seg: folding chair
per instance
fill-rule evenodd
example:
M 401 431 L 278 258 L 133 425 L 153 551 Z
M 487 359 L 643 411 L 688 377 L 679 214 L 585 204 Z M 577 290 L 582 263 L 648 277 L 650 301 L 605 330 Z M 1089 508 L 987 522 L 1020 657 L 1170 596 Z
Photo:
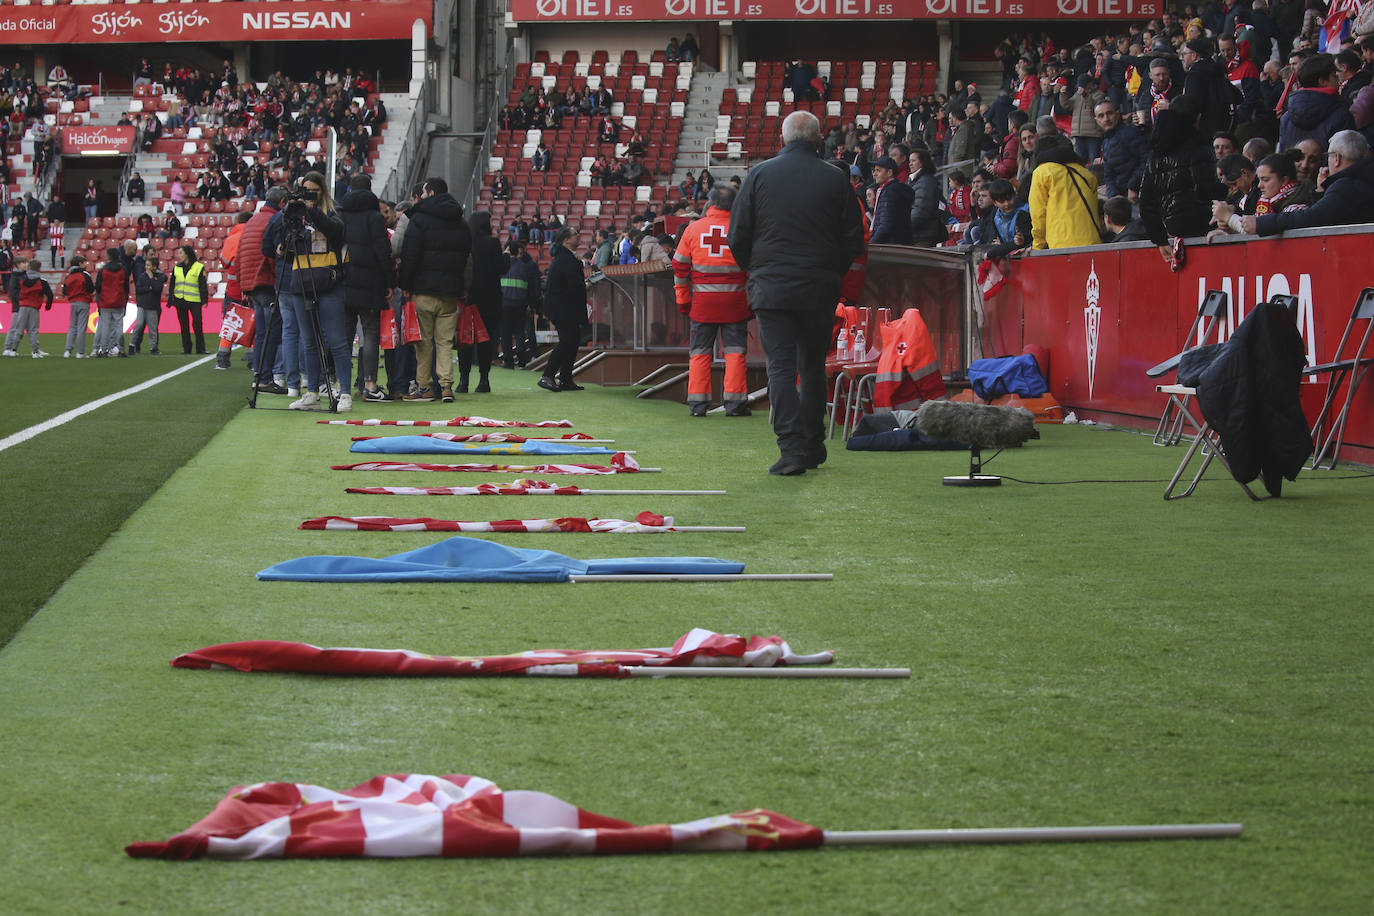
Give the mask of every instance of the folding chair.
M 1228 294 L 1220 290 L 1208 290 L 1185 341 L 1184 350 L 1146 371 L 1148 378 L 1158 378 L 1177 369 L 1183 353 L 1205 344 L 1215 329 L 1219 343 L 1221 318 L 1227 311 L 1229 300 Z M 1192 392 L 1190 388 L 1186 393 L 1177 393 L 1172 389 L 1182 389 L 1176 385 L 1158 385 L 1157 390 L 1168 397 L 1152 440 L 1155 445 L 1170 446 L 1177 444 L 1181 438 Z
M 1230 469 L 1222 449 L 1219 436 L 1211 430 L 1210 424 L 1204 419 L 1199 420 L 1190 410 L 1196 390 L 1192 387 L 1177 385 L 1157 385 L 1155 390 L 1170 397 L 1170 403 L 1178 404 L 1178 435 L 1181 435 L 1184 423 L 1196 431 L 1193 440 L 1164 492 L 1164 500 L 1174 500 L 1191 496 L 1213 459 L 1219 459 L 1229 473 Z M 1185 490 L 1175 495 L 1174 490 L 1190 464 L 1200 452 L 1201 456 L 1200 466 Z M 1261 501 L 1272 497 L 1261 497 L 1255 494 L 1246 483 L 1238 481 L 1239 485 L 1253 501 Z
M 1360 292 L 1332 361 L 1310 368 L 1309 374 L 1328 374 L 1327 387 L 1322 407 L 1312 429 L 1313 441 L 1319 443 L 1312 457 L 1310 467 L 1318 470 L 1326 460 L 1325 469 L 1333 469 L 1338 458 L 1350 409 L 1358 389 L 1366 374 L 1370 365 L 1374 365 L 1374 356 L 1365 356 L 1374 328 L 1374 288 L 1367 287 Z M 1365 329 L 1353 351 L 1348 355 L 1345 350 L 1351 339 L 1357 321 L 1365 321 Z M 1333 413 L 1339 388 L 1348 379 L 1349 383 L 1340 410 Z

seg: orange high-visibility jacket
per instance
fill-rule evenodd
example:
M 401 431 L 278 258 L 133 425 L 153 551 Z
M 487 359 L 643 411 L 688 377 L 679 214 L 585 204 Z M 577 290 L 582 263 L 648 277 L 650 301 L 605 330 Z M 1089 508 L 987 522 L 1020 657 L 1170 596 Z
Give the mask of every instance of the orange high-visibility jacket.
M 705 215 L 689 224 L 673 257 L 676 301 L 680 311 L 698 323 L 732 323 L 747 320 L 751 317 L 746 291 L 747 272 L 738 266 L 726 242 L 730 212 L 709 206 Z
M 897 409 L 912 409 L 922 401 L 944 397 L 945 389 L 933 340 L 918 310 L 911 307 L 897 319 L 881 326 L 882 346 L 874 392 L 874 405 Z

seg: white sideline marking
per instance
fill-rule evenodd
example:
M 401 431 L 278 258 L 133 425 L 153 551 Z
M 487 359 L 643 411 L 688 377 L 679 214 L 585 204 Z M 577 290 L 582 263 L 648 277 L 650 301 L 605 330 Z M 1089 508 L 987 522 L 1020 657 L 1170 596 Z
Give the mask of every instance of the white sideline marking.
M 216 357 L 209 355 L 201 360 L 194 361 L 182 367 L 134 386 L 87 403 L 43 422 L 22 430 L 0 440 L 0 452 L 28 440 L 108 404 L 140 392 L 209 362 Z

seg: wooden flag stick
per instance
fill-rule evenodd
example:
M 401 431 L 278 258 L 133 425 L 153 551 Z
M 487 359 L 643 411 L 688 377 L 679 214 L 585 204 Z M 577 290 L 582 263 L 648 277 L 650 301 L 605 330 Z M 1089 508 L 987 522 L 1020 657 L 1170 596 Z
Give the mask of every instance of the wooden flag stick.
M 674 581 L 697 582 L 731 582 L 752 580 L 765 581 L 833 581 L 833 574 L 645 574 L 639 575 L 629 574 L 571 575 L 569 581 L 575 583 L 632 582 L 665 582 Z
M 633 677 L 706 677 L 761 678 L 910 678 L 910 668 L 882 668 L 780 667 L 759 668 L 753 667 L 737 667 L 622 666 Z
M 1239 823 L 1120 826 L 1086 826 L 1031 828 L 1000 828 L 858 831 L 824 831 L 824 846 L 869 845 L 921 845 L 1112 841 L 1187 838 L 1212 838 L 1241 836 L 1243 826 Z

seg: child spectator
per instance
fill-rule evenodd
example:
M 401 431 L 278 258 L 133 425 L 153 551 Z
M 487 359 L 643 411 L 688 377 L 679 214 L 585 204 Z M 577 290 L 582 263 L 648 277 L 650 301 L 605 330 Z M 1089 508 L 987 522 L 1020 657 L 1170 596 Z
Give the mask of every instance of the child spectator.
M 63 279 L 62 288 L 64 296 L 70 303 L 70 320 L 65 342 L 63 358 L 86 358 L 85 342 L 90 305 L 95 291 L 93 279 L 86 268 L 87 261 L 85 257 L 76 253 L 70 260 L 70 269 Z
M 28 331 L 33 358 L 40 359 L 49 355 L 40 349 L 38 333 L 39 327 L 39 307 L 50 311 L 53 300 L 52 290 L 47 281 L 42 279 L 36 262 L 21 258 L 17 260 L 12 289 L 11 299 L 14 304 L 14 316 L 11 328 L 6 338 L 2 356 L 18 357 L 17 347 L 24 332 Z M 19 271 L 21 267 L 28 268 L 22 275 Z
M 111 356 L 128 357 L 122 346 L 123 333 L 122 322 L 128 299 L 128 273 L 119 248 L 108 248 L 107 261 L 98 271 L 95 278 L 94 288 L 99 315 L 95 341 L 94 358 L 106 358 Z

